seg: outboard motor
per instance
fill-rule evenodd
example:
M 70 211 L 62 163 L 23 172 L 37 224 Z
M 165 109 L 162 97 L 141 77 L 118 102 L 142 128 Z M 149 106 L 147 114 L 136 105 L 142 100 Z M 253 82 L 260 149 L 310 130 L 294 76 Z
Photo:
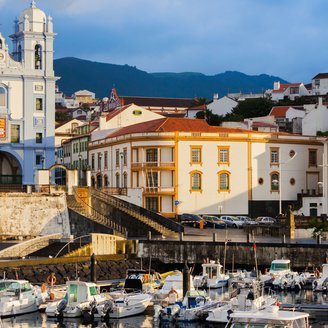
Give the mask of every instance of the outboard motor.
M 68 302 L 66 301 L 68 300 L 64 299 L 62 300 L 61 300 L 57 306 L 57 315 L 58 317 L 62 317 L 63 315 L 63 311 L 64 311 L 66 307 Z
M 103 311 L 104 319 L 107 320 L 109 319 L 109 314 L 113 312 L 114 306 L 114 302 L 111 300 L 107 300 L 102 310 Z

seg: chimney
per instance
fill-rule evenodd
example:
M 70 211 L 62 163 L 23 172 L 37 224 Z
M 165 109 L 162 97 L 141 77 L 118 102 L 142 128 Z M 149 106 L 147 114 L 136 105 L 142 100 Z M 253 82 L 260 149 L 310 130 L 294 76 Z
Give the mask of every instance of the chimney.
M 213 100 L 218 100 L 219 98 L 219 94 L 218 93 L 214 93 L 213 98 Z
M 274 81 L 274 90 L 279 90 L 280 88 L 280 81 L 276 81 L 275 83 Z

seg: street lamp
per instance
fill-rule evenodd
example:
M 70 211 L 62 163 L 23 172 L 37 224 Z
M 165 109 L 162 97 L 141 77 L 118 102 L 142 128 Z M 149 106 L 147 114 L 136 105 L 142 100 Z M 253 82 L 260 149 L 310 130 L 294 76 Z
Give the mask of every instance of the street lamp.
M 120 161 L 121 177 L 121 188 L 123 188 L 123 163 L 124 153 L 122 152 L 120 152 L 120 157 L 121 161 Z
M 78 155 L 79 163 L 79 181 L 78 185 L 81 186 L 82 184 L 82 155 L 80 154 Z
M 275 182 L 279 185 L 279 215 L 282 215 L 282 183 L 281 185 L 282 177 L 282 165 L 284 165 L 288 163 L 292 160 L 297 156 L 297 155 L 296 151 L 288 160 L 284 162 L 280 162 L 278 163 L 279 167 L 279 180 Z

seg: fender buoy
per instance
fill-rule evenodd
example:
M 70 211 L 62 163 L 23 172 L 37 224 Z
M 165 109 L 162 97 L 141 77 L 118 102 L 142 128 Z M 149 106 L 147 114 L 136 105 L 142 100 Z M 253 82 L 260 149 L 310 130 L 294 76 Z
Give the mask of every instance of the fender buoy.
M 178 293 L 175 289 L 171 289 L 168 294 L 169 295 L 175 293 L 178 299 Z
M 47 288 L 46 284 L 42 284 L 41 288 L 41 292 L 44 293 L 46 292 Z
M 144 276 L 144 280 L 147 281 L 151 280 L 150 279 L 150 278 L 149 274 L 145 274 Z
M 47 278 L 47 283 L 50 285 L 55 285 L 56 281 L 57 281 L 56 277 L 53 273 L 51 276 L 50 274 Z

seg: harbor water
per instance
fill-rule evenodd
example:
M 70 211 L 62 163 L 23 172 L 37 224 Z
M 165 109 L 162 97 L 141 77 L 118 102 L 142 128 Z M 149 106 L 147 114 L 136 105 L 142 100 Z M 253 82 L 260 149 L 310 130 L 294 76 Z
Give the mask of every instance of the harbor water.
M 83 322 L 82 318 L 70 319 L 65 319 L 61 321 L 49 320 L 44 313 L 35 313 L 9 318 L 0 319 L 0 328 L 26 328 L 30 327 L 35 328 L 53 328 L 98 327 L 107 328 L 105 327 L 120 328 L 133 328 L 142 327 L 146 328 L 155 327 L 163 328 L 184 327 L 194 328 L 209 327 L 224 327 L 224 324 L 219 325 L 205 322 L 187 323 L 154 323 L 152 315 L 152 309 L 148 309 L 146 314 L 118 320 L 112 320 L 108 322 Z M 315 293 L 310 290 L 303 290 L 297 293 L 289 292 L 279 292 L 276 294 L 279 302 L 283 305 L 295 305 L 296 311 L 300 304 L 306 304 L 316 308 L 311 310 L 311 326 L 315 328 L 321 327 L 324 328 L 328 328 L 328 309 L 320 310 L 321 305 L 328 307 L 328 296 L 324 293 Z M 221 298 L 223 293 L 227 292 L 224 290 L 212 290 L 210 292 L 211 298 Z

